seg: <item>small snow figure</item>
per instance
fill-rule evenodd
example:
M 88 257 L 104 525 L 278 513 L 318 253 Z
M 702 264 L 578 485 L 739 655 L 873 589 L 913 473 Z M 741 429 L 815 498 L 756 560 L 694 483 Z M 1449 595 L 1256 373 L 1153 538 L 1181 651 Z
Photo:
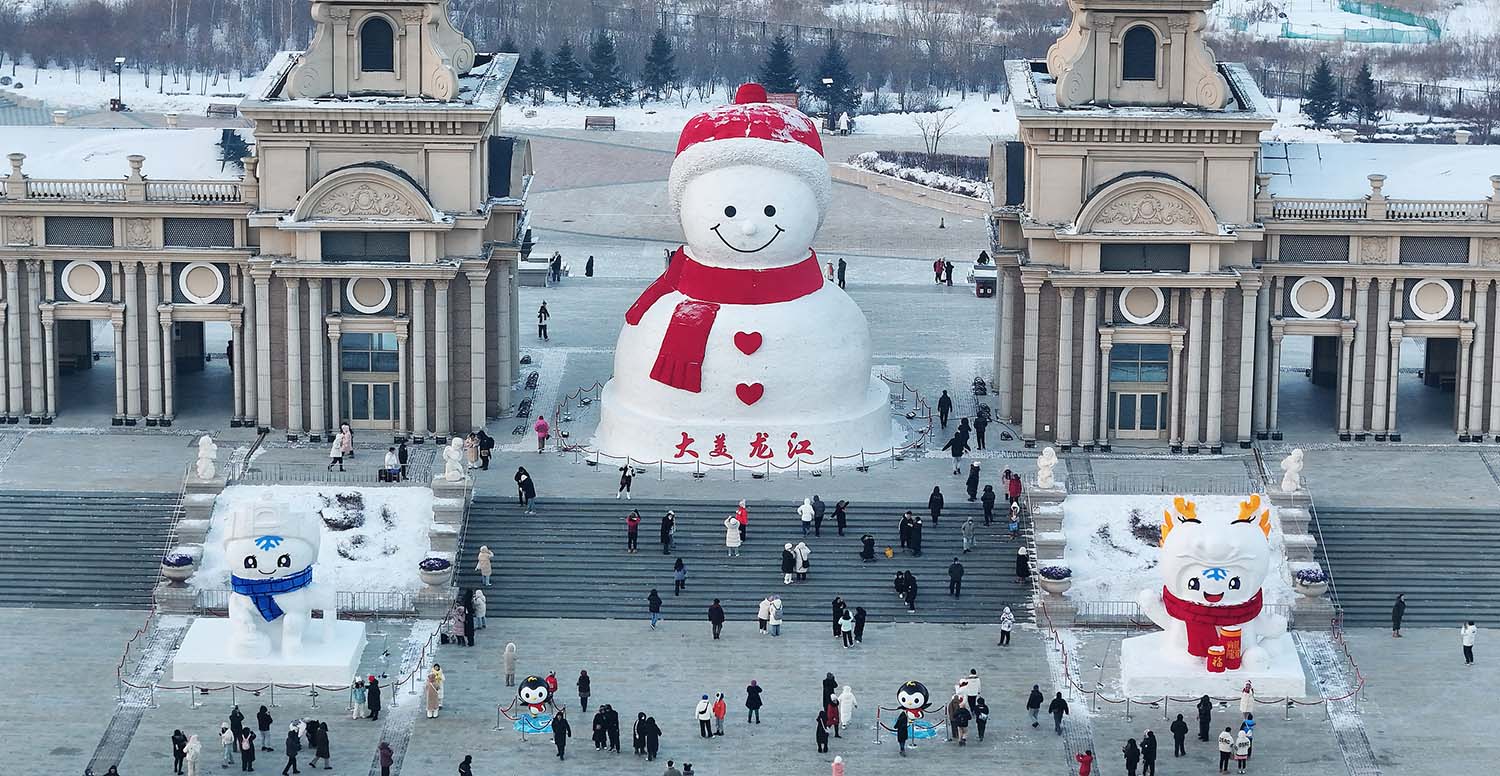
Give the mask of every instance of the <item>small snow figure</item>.
M 686 432 L 681 432 L 681 440 L 675 447 L 676 451 L 673 457 L 679 459 L 688 456 L 696 459 L 700 455 L 690 447 L 697 441 Z
M 1302 490 L 1303 486 L 1301 474 L 1304 466 L 1303 460 L 1304 456 L 1303 452 L 1300 448 L 1294 450 L 1280 462 L 1280 467 L 1284 472 L 1284 476 L 1281 482 L 1281 490 L 1288 493 Z
M 1052 489 L 1055 485 L 1054 469 L 1058 462 L 1055 450 L 1049 446 L 1044 448 L 1037 460 L 1037 487 L 1041 489 Z

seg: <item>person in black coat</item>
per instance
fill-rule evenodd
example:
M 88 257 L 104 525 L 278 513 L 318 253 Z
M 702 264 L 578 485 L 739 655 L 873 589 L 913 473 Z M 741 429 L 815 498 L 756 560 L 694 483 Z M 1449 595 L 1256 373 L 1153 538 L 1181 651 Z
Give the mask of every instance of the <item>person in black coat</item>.
M 817 751 L 821 753 L 829 752 L 828 745 L 829 738 L 827 717 L 824 711 L 819 711 L 816 718 L 815 738 L 817 745 Z
M 875 540 L 873 536 L 869 534 L 864 534 L 861 538 L 861 542 L 862 548 L 860 554 L 861 562 L 873 562 L 875 558 Z
M 898 571 L 895 575 L 893 582 L 893 586 L 896 593 L 899 597 L 904 599 L 907 585 L 906 575 L 906 571 Z
M 300 753 L 302 746 L 296 727 L 292 726 L 288 731 L 285 742 L 285 753 L 287 761 L 283 769 L 283 776 L 289 773 L 301 773 L 298 768 L 297 757 Z
M 945 443 L 941 449 L 949 452 L 953 463 L 953 474 L 956 475 L 960 474 L 960 469 L 959 462 L 963 455 L 969 451 L 968 440 L 967 434 L 961 431 L 954 434 L 949 441 Z
M 1199 730 L 1198 735 L 1199 741 L 1210 741 L 1209 734 L 1211 722 L 1212 709 L 1213 705 L 1207 694 L 1201 696 L 1196 706 L 1197 710 Z
M 606 731 L 609 752 L 620 753 L 620 732 L 619 713 L 609 704 L 605 704 L 602 708 L 605 715 Z
M 979 741 L 984 741 L 985 730 L 989 716 L 990 711 L 985 700 L 982 696 L 976 696 L 973 705 L 973 717 L 976 727 L 977 737 Z
M 663 555 L 669 554 L 671 549 L 673 529 L 675 526 L 675 513 L 670 511 L 663 516 L 660 524 L 659 535 Z
M 459 776 L 473 776 L 472 763 L 472 755 L 466 755 L 460 764 L 458 770 Z M 382 762 L 382 773 L 387 772 L 387 769 Z M 386 746 L 383 742 L 382 746 Z
M 845 500 L 839 500 L 835 505 L 833 515 L 835 522 L 838 536 L 843 536 L 846 528 L 847 520 L 847 509 L 850 503 Z
M 968 475 L 966 479 L 966 490 L 969 502 L 977 501 L 978 494 L 981 468 L 978 461 L 974 461 L 969 468 Z
M 1136 772 L 1140 759 L 1141 753 L 1134 738 L 1129 738 L 1122 749 L 1127 776 L 1136 776 Z
M 1019 548 L 1015 558 L 1015 574 L 1018 583 L 1023 583 L 1030 577 L 1029 555 L 1026 547 L 1024 545 Z
M 712 640 L 719 640 L 725 619 L 725 613 L 720 601 L 720 599 L 715 598 L 708 609 L 708 619 L 711 624 Z
M 986 429 L 990 422 L 987 416 L 983 414 L 979 414 L 975 420 L 973 426 L 976 445 L 976 449 L 981 450 L 985 450 L 985 441 Z
M 640 756 L 645 754 L 645 742 L 644 729 L 647 718 L 645 712 L 638 712 L 637 718 L 633 724 L 632 733 L 632 739 L 633 751 L 635 755 Z
M 187 736 L 179 729 L 173 731 L 171 738 L 173 750 L 173 768 L 174 774 L 182 774 L 184 771 L 184 763 L 186 755 L 185 750 L 188 740 Z
M 641 727 L 641 731 L 644 741 L 648 761 L 654 761 L 659 749 L 661 730 L 653 717 L 647 717 L 644 723 Z
M 903 515 L 900 521 L 898 530 L 900 542 L 899 546 L 902 548 L 909 548 L 911 527 L 914 521 L 912 513 L 909 509 Z
M 1142 776 L 1155 776 L 1155 763 L 1157 752 L 1157 741 L 1153 731 L 1147 730 L 1140 744 L 1142 771 Z
M 990 526 L 993 518 L 993 511 L 997 498 L 992 485 L 986 484 L 983 489 L 983 492 L 979 499 L 982 505 L 983 511 L 983 525 Z
M 1069 714 L 1069 708 L 1067 702 L 1063 698 L 1061 692 L 1057 692 L 1055 697 L 1048 706 L 1048 713 L 1052 715 L 1054 719 L 1054 725 L 1055 731 L 1058 735 L 1062 735 L 1062 720 L 1064 716 Z
M 400 468 L 400 477 L 402 481 L 406 481 L 408 472 L 409 450 L 404 439 L 399 445 L 397 449 L 397 457 Z M 485 459 L 485 467 L 487 469 L 488 459 Z
M 571 734 L 571 727 L 567 721 L 563 711 L 559 710 L 552 719 L 552 730 L 558 759 L 565 759 L 565 751 L 568 738 Z
M 532 512 L 532 502 L 536 496 L 535 485 L 534 481 L 524 467 L 519 467 L 514 477 L 517 484 L 519 504 L 525 508 L 528 513 Z
M 473 596 L 472 591 L 465 591 L 463 608 L 464 614 L 463 626 L 464 644 L 469 647 L 473 647 L 475 634 L 476 624 L 473 602 Z
M 370 712 L 370 720 L 378 720 L 381 707 L 381 694 L 379 682 L 375 677 L 371 676 L 368 681 L 367 688 L 367 706 Z
M 1404 594 L 1398 594 L 1393 605 L 1391 616 L 1392 628 L 1392 636 L 1396 638 L 1402 637 L 1400 630 L 1406 607 L 1406 603 L 1404 600 Z
M 955 598 L 959 598 L 961 593 L 962 579 L 965 571 L 963 565 L 956 556 L 948 568 L 949 581 L 948 588 L 950 594 Z
M 908 570 L 906 574 L 904 599 L 909 611 L 916 611 L 915 605 L 918 591 L 918 584 L 914 575 Z
M 826 504 L 815 494 L 811 500 L 811 506 L 813 511 L 814 523 L 814 534 L 817 538 L 821 536 L 821 525 L 825 516 L 826 510 Z
M 831 696 L 837 694 L 838 684 L 832 673 L 828 672 L 822 682 L 822 692 L 819 704 L 819 709 L 825 706 L 829 703 Z
M 899 747 L 899 753 L 903 758 L 906 754 L 906 748 L 909 735 L 909 717 L 907 711 L 903 710 L 898 715 L 895 722 L 894 728 Z
M 257 725 L 260 735 L 262 751 L 272 752 L 274 749 L 267 745 L 271 739 L 269 735 L 273 720 L 266 705 L 262 705 L 256 715 Z
M 1174 757 L 1180 757 L 1185 755 L 1185 738 L 1189 730 L 1189 726 L 1185 721 L 1182 714 L 1178 714 L 1175 721 L 1174 720 L 1169 728 L 1174 740 Z
M 586 670 L 581 670 L 578 678 L 576 681 L 577 692 L 580 702 L 580 707 L 582 711 L 587 711 L 588 698 L 591 696 L 591 680 Z
M 841 596 L 836 596 L 831 603 L 832 621 L 831 620 L 833 637 L 838 639 L 841 635 L 840 621 L 842 618 L 843 612 L 847 610 L 847 606 Z
M 1026 707 L 1028 714 L 1032 721 L 1032 727 L 1035 728 L 1039 727 L 1038 716 L 1045 698 L 1039 689 L 1039 685 L 1034 685 L 1028 696 Z
M 909 545 L 913 556 L 920 557 L 922 553 L 923 529 L 923 521 L 919 518 L 915 518 L 911 530 L 911 534 L 909 538 Z M 933 524 L 936 525 L 936 520 Z
M 792 550 L 791 543 L 785 544 L 781 554 L 780 566 L 784 579 L 784 584 L 790 584 L 795 568 L 795 559 Z
M 862 607 L 856 607 L 854 617 L 854 638 L 857 643 L 861 643 L 867 616 L 866 610 Z
M 935 486 L 928 500 L 928 508 L 935 528 L 936 527 L 944 505 L 944 498 L 939 486 Z
M 756 724 L 760 724 L 760 716 L 759 712 L 763 705 L 763 701 L 761 697 L 763 690 L 754 679 L 746 688 L 746 695 L 745 706 L 747 709 L 747 724 L 753 721 Z
M 939 413 L 940 425 L 941 429 L 946 429 L 948 418 L 952 410 L 953 402 L 945 389 L 937 401 L 937 408 Z
M 955 267 L 951 261 L 944 260 L 944 280 L 947 286 L 953 286 L 952 276 Z
M 237 740 L 243 735 L 243 729 L 244 715 L 239 709 L 237 705 L 233 706 L 228 718 L 231 730 Z
M 650 618 L 650 629 L 655 630 L 660 619 L 662 601 L 657 590 L 653 588 L 649 592 L 647 597 L 649 618 Z

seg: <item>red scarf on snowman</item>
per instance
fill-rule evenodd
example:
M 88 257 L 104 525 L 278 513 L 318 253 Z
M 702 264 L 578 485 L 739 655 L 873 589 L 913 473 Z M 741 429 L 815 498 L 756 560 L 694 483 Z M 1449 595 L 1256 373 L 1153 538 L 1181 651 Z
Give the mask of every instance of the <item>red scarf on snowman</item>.
M 706 352 L 708 338 L 721 304 L 758 305 L 791 301 L 819 290 L 824 280 L 815 252 L 798 264 L 769 269 L 734 269 L 708 266 L 695 261 L 680 246 L 670 259 L 669 268 L 647 288 L 625 314 L 627 325 L 637 325 L 649 309 L 666 294 L 676 291 L 689 298 L 678 303 L 673 312 L 651 372 L 652 379 L 673 387 L 696 393 L 701 391 L 702 365 Z
M 1217 629 L 1222 626 L 1238 626 L 1253 620 L 1260 615 L 1263 605 L 1262 591 L 1257 591 L 1253 597 L 1244 603 L 1224 606 L 1213 606 L 1192 602 L 1176 597 L 1164 585 L 1162 593 L 1162 599 L 1168 615 L 1186 624 L 1189 654 L 1201 657 L 1207 657 L 1209 647 L 1223 645 Z

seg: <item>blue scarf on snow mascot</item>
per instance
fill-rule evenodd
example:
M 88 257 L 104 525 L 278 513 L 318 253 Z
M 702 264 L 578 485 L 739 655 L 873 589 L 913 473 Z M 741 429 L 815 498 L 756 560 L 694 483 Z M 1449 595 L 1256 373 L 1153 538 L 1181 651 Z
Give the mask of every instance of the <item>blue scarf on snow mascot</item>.
M 304 588 L 312 582 L 312 567 L 310 566 L 297 573 L 286 577 L 259 580 L 249 579 L 231 575 L 231 585 L 233 592 L 249 597 L 265 620 L 271 623 L 285 613 L 275 600 L 275 594 L 289 593 Z

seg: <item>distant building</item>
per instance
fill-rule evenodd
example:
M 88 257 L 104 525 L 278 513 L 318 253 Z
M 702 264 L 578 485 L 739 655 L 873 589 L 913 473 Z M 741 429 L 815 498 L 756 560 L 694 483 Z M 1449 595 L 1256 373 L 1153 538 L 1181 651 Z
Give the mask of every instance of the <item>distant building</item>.
M 1272 109 L 1241 65 L 1216 62 L 1201 36 L 1211 0 L 1075 0 L 1071 26 L 1041 61 L 1011 61 L 1007 73 L 1020 126 L 1020 142 L 996 144 L 990 158 L 996 193 L 994 252 L 1000 269 L 995 357 L 997 415 L 1018 424 L 1024 441 L 1105 449 L 1122 439 L 1197 453 L 1282 435 L 1284 417 L 1302 417 L 1299 432 L 1318 427 L 1342 439 L 1400 440 L 1406 421 L 1397 400 L 1400 343 L 1419 338 L 1425 345 L 1420 376 L 1425 418 L 1447 403 L 1453 433 L 1461 442 L 1500 437 L 1500 340 L 1496 328 L 1500 249 L 1500 146 L 1261 143 L 1261 132 L 1274 126 Z M 1294 335 L 1312 337 L 1307 377 L 1283 376 L 1283 342 Z M 1317 406 L 1287 406 L 1280 385 L 1308 378 L 1315 388 L 1297 394 Z
M 4 267 L 0 384 L 0 414 L 10 422 L 50 423 L 75 396 L 68 382 L 93 365 L 90 353 L 109 350 L 115 369 L 113 424 L 169 425 L 188 404 L 222 403 L 222 423 L 284 430 L 290 438 L 322 439 L 342 422 L 418 440 L 465 432 L 508 410 L 518 367 L 516 276 L 522 253 L 531 165 L 528 142 L 500 134 L 500 105 L 517 57 L 481 54 L 449 23 L 446 0 L 313 1 L 316 34 L 308 50 L 277 55 L 238 107 L 255 127 L 240 133 L 255 144 L 241 170 L 215 171 L 219 129 L 105 130 L 58 126 L 5 132 L 0 153 L 9 153 L 9 176 L 0 178 L 0 263 Z M 186 390 L 206 360 L 232 351 L 231 372 L 210 395 Z M 227 324 L 232 347 L 219 354 L 206 352 L 204 327 Z M 91 333 L 91 321 L 108 321 L 112 330 Z

